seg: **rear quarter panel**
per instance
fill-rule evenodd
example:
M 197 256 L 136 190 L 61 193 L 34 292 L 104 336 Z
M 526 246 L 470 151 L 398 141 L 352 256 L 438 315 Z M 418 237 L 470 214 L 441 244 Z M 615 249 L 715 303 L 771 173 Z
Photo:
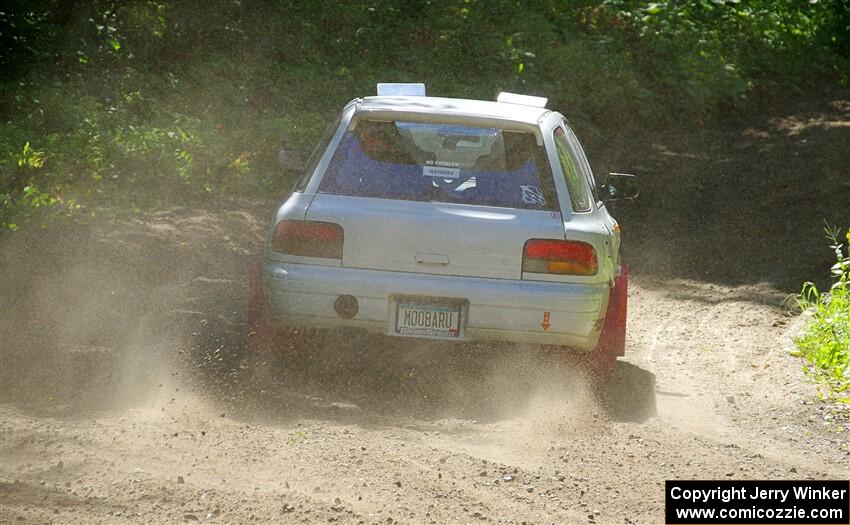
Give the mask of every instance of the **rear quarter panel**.
M 563 281 L 581 283 L 595 283 L 604 281 L 613 284 L 616 274 L 617 245 L 614 232 L 607 226 L 603 215 L 604 209 L 594 205 L 590 212 L 577 212 L 573 210 L 568 190 L 557 154 L 552 131 L 565 117 L 560 113 L 551 112 L 540 122 L 548 158 L 554 178 L 554 182 L 564 226 L 564 234 L 566 239 L 586 242 L 594 246 L 598 258 L 599 270 L 595 276 L 560 276 L 535 274 L 534 279 L 553 281 Z

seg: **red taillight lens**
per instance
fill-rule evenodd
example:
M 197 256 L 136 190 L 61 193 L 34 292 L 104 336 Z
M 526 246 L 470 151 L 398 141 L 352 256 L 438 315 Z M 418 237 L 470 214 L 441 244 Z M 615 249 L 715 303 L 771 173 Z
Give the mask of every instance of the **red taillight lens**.
M 523 255 L 523 272 L 543 273 L 573 275 L 596 275 L 598 267 L 596 252 L 592 245 L 579 241 L 573 241 L 538 239 L 533 239 L 526 242 Z
M 314 221 L 303 221 L 285 220 L 277 223 L 271 249 L 276 252 L 291 255 L 342 259 L 344 234 L 341 226 L 333 223 Z

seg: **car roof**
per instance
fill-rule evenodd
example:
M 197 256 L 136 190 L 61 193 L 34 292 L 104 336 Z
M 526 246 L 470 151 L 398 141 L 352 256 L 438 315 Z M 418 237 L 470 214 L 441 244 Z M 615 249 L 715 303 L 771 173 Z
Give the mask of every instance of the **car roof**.
M 456 116 L 502 120 L 537 125 L 543 116 L 551 112 L 547 108 L 502 102 L 452 98 L 412 96 L 371 96 L 361 99 L 357 111 L 397 112 L 404 113 L 419 113 L 437 115 Z

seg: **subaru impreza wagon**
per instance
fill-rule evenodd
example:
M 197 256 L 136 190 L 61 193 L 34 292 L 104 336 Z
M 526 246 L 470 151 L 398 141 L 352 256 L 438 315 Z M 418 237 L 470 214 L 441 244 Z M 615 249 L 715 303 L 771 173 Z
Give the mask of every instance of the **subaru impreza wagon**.
M 546 108 L 546 99 L 502 92 L 495 102 L 425 96 L 423 84 L 378 84 L 378 95 L 352 100 L 325 133 L 289 197 L 275 210 L 262 260 L 249 272 L 249 350 L 265 356 L 295 351 L 296 334 L 312 329 L 351 329 L 400 338 L 421 338 L 469 342 L 512 342 L 556 347 L 585 356 L 596 376 L 607 377 L 617 356 L 624 354 L 628 271 L 620 256 L 620 228 L 606 207 L 606 202 L 637 197 L 636 178 L 625 174 L 611 174 L 598 182 L 574 132 L 562 114 Z

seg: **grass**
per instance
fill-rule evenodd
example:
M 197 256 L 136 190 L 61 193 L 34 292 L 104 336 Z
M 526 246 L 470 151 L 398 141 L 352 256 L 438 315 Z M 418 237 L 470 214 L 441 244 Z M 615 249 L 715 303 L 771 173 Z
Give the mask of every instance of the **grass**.
M 802 309 L 811 311 L 812 317 L 803 332 L 795 341 L 800 355 L 812 365 L 811 371 L 816 379 L 828 386 L 828 396 L 850 405 L 850 250 L 845 254 L 845 246 L 841 243 L 840 229 L 827 226 L 825 230 L 835 254 L 836 262 L 830 270 L 834 281 L 829 290 L 820 290 L 813 282 L 806 282 L 796 300 Z M 844 236 L 850 246 L 850 229 Z

